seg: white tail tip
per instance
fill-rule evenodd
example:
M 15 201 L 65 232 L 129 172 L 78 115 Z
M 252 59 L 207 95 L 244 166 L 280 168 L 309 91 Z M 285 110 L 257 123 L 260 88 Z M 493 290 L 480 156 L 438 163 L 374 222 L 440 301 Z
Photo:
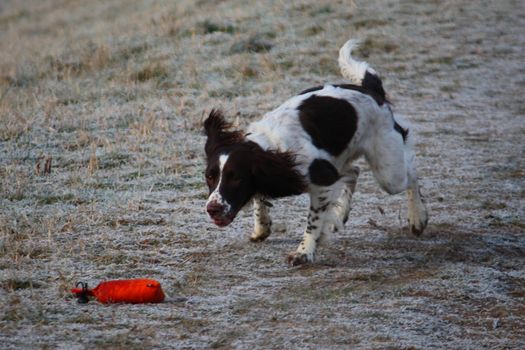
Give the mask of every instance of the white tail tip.
M 374 75 L 378 75 L 366 62 L 362 61 L 357 61 L 352 58 L 351 53 L 354 48 L 358 46 L 359 42 L 355 39 L 351 39 L 346 42 L 341 48 L 339 52 L 339 56 L 338 61 L 342 75 L 353 83 L 359 85 L 361 85 L 363 79 L 367 71 Z

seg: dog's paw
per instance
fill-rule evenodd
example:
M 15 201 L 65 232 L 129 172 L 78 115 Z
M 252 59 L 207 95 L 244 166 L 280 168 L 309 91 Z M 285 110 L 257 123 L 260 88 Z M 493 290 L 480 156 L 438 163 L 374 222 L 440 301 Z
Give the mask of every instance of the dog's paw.
M 265 240 L 269 237 L 272 231 L 271 231 L 268 226 L 266 229 L 262 229 L 261 227 L 256 227 L 256 228 L 250 237 L 250 241 L 255 242 L 261 242 Z
M 409 219 L 408 217 L 409 225 L 412 234 L 418 236 L 422 234 L 428 223 L 428 214 L 426 210 L 425 209 L 418 212 L 417 211 L 417 215 L 413 215 L 416 213 L 409 213 Z
M 272 232 L 272 223 L 271 219 L 269 219 L 262 221 L 262 222 L 258 220 L 255 222 L 254 229 L 250 237 L 250 241 L 255 242 L 261 242 L 268 238 Z
M 429 219 L 428 212 L 426 206 L 419 189 L 415 190 L 408 189 L 407 192 L 409 201 L 408 202 L 408 220 L 410 229 L 413 234 L 417 236 L 421 235 L 426 227 Z
M 268 234 L 256 235 L 254 232 L 250 237 L 250 241 L 253 242 L 261 242 L 265 240 L 270 236 L 271 232 L 266 233 Z
M 293 252 L 288 255 L 288 256 L 287 260 L 289 265 L 294 266 L 305 265 L 303 264 L 311 263 L 315 260 L 313 254 L 309 254 L 300 252 Z

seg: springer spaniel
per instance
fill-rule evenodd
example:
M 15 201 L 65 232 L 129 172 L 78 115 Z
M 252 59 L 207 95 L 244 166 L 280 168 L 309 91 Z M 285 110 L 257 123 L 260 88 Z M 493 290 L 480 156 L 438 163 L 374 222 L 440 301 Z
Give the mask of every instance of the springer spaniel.
M 251 241 L 262 241 L 272 233 L 267 199 L 296 195 L 307 192 L 311 198 L 307 224 L 303 239 L 296 251 L 289 255 L 288 262 L 294 266 L 314 261 L 316 246 L 323 236 L 339 230 L 348 219 L 352 195 L 355 189 L 359 168 L 351 164 L 358 158 L 364 156 L 380 186 L 390 194 L 396 194 L 406 190 L 408 197 L 408 218 L 411 231 L 417 235 L 422 233 L 428 222 L 427 211 L 420 194 L 415 165 L 415 155 L 410 144 L 411 134 L 396 121 L 380 79 L 375 71 L 367 63 L 354 60 L 350 54 L 356 43 L 351 39 L 340 49 L 338 61 L 343 76 L 354 84 L 328 84 L 306 90 L 290 99 L 248 127 L 247 133 L 232 130 L 219 111 L 213 109 L 203 124 L 207 138 L 205 149 L 207 160 L 205 175 L 210 194 L 207 203 L 207 212 L 216 225 L 223 227 L 231 223 L 240 209 L 253 199 L 255 228 L 251 237 Z

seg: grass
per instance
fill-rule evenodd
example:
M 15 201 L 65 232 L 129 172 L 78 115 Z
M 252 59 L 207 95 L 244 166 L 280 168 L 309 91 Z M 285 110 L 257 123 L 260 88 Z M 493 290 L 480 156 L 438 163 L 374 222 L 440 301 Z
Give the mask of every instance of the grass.
M 379 1 L 355 3 L 306 0 L 298 2 L 188 1 L 165 2 L 132 0 L 123 5 L 113 1 L 43 1 L 4 2 L 0 13 L 0 343 L 7 349 L 72 347 L 123 348 L 348 348 L 521 348 L 524 335 L 523 280 L 523 186 L 521 104 L 524 69 L 517 47 L 524 47 L 518 19 L 524 6 L 505 2 L 481 5 L 474 2 L 412 1 L 385 6 Z M 247 242 L 252 228 L 251 212 L 241 212 L 233 224 L 221 230 L 211 224 L 204 209 L 208 192 L 203 177 L 204 164 L 202 122 L 212 108 L 221 108 L 230 121 L 241 129 L 301 90 L 327 82 L 343 83 L 337 64 L 337 50 L 350 36 L 363 41 L 355 57 L 364 58 L 379 72 L 395 111 L 412 121 L 422 189 L 432 214 L 428 232 L 416 239 L 406 231 L 405 196 L 385 196 L 363 163 L 350 222 L 329 247 L 320 248 L 315 265 L 298 268 L 287 268 L 285 258 L 300 240 L 307 200 L 304 196 L 274 201 L 273 220 L 280 228 L 261 245 Z M 95 286 L 104 279 L 143 277 L 159 279 L 169 298 L 160 305 L 78 305 L 68 291 L 80 280 Z
M 357 29 L 368 28 L 376 28 L 382 26 L 388 25 L 389 21 L 383 19 L 365 18 L 367 19 L 362 19 L 356 20 L 352 22 L 353 26 Z
M 399 46 L 393 40 L 389 40 L 385 38 L 381 37 L 368 37 L 363 41 L 362 41 L 356 51 L 360 55 L 363 57 L 368 57 L 379 54 L 392 53 L 399 49 Z
M 168 69 L 159 63 L 155 63 L 153 64 L 149 64 L 140 69 L 135 73 L 131 74 L 131 79 L 140 82 L 145 82 L 151 80 L 155 80 L 160 81 L 168 78 Z
M 47 205 L 59 203 L 69 203 L 74 202 L 75 196 L 75 195 L 71 193 L 66 193 L 68 194 L 60 195 L 56 195 L 50 194 L 37 196 L 36 201 L 37 204 L 43 205 Z
M 203 34 L 211 34 L 217 32 L 221 32 L 229 34 L 233 34 L 236 32 L 236 28 L 233 25 L 229 24 L 220 24 L 213 22 L 209 20 L 205 20 L 202 22 L 198 23 L 196 32 L 199 32 Z
M 452 65 L 454 62 L 454 58 L 450 56 L 443 56 L 439 57 L 435 57 L 429 58 L 425 60 L 425 63 L 429 65 L 435 64 L 446 65 Z
M 236 42 L 231 46 L 230 51 L 231 54 L 237 54 L 246 52 L 251 53 L 256 53 L 267 52 L 271 50 L 273 46 L 272 42 L 266 39 L 261 35 L 253 35 L 253 36 Z
M 4 290 L 10 291 L 14 291 L 26 289 L 37 289 L 41 287 L 41 284 L 38 283 L 31 280 L 11 279 L 6 279 L 8 280 L 4 280 L 1 286 Z

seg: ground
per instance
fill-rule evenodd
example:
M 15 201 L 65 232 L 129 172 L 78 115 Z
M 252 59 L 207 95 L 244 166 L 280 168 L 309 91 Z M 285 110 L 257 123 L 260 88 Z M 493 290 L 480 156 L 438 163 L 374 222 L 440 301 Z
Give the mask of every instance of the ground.
M 524 93 L 525 1 L 452 0 L 322 1 L 153 1 L 8 0 L 0 2 L 0 349 L 51 348 L 145 348 L 430 349 L 525 349 Z M 339 47 L 350 37 L 363 41 L 356 55 L 368 61 L 381 75 L 395 110 L 413 123 L 422 188 L 431 215 L 428 230 L 419 238 L 408 233 L 405 196 L 387 196 L 378 188 L 364 162 L 349 223 L 329 245 L 321 248 L 316 263 L 295 269 L 286 265 L 286 255 L 298 245 L 306 224 L 307 198 L 302 196 L 274 202 L 273 218 L 278 230 L 263 243 L 250 243 L 251 212 L 242 213 L 231 226 L 220 230 L 206 217 L 202 120 L 212 108 L 222 108 L 234 124 L 241 128 L 300 91 L 324 82 L 342 83 L 336 60 Z M 78 304 L 68 291 L 80 280 L 94 286 L 102 280 L 147 277 L 160 281 L 168 297 L 165 303 L 154 305 L 126 305 Z

